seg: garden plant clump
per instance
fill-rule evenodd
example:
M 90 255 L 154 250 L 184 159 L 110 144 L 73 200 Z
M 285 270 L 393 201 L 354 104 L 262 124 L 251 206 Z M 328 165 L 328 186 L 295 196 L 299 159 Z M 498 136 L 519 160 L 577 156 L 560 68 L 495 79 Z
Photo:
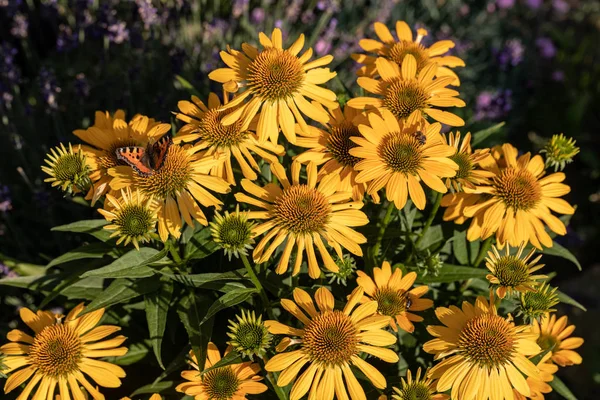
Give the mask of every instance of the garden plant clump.
M 7 399 L 152 399 L 334 399 L 537 400 L 556 395 L 576 398 L 557 374 L 582 363 L 580 338 L 559 304 L 586 309 L 558 288 L 555 271 L 544 264 L 555 258 L 580 265 L 565 246 L 571 217 L 578 212 L 570 197 L 569 167 L 581 150 L 571 136 L 554 131 L 550 139 L 530 134 L 532 141 L 510 140 L 504 122 L 514 101 L 511 89 L 478 88 L 469 60 L 476 44 L 463 42 L 431 7 L 437 27 L 415 24 L 409 6 L 404 19 L 386 19 L 395 8 L 368 9 L 368 26 L 356 25 L 356 38 L 336 26 L 349 10 L 336 2 L 318 2 L 311 8 L 295 1 L 285 9 L 277 2 L 274 21 L 266 9 L 241 1 L 204 8 L 194 2 L 137 0 L 131 4 L 47 1 L 9 6 L 0 2 L 3 15 L 13 23 L 0 74 L 2 121 L 21 156 L 45 151 L 42 168 L 19 164 L 16 170 L 33 194 L 28 201 L 52 210 L 38 223 L 41 242 L 34 251 L 22 236 L 27 226 L 14 226 L 14 209 L 25 205 L 0 185 L 0 244 L 0 303 L 19 317 L 1 319 L 0 372 Z M 68 57 L 95 47 L 102 66 L 74 62 L 69 71 L 40 65 L 36 98 L 16 57 L 31 57 L 33 69 L 39 32 L 30 26 L 42 19 L 56 24 L 54 50 Z M 523 43 L 514 37 L 492 52 L 498 74 L 509 75 L 527 56 Z M 481 11 L 464 3 L 457 11 L 465 16 L 512 12 L 511 2 L 493 2 Z M 40 144 L 24 140 L 18 128 L 37 121 L 51 121 L 56 131 L 38 130 Z M 549 38 L 540 36 L 533 42 L 543 58 L 553 59 L 557 50 Z M 91 73 L 120 84 L 98 87 L 85 78 Z M 158 89 L 165 76 L 175 83 L 172 91 Z M 537 2 L 527 2 L 527 13 L 542 12 Z M 317 36 L 296 27 L 316 23 Z M 145 64 L 156 62 L 156 72 L 148 78 Z M 26 120 L 42 104 L 43 116 Z M 246 35 L 229 35 L 233 23 Z M 193 46 L 188 40 L 199 35 L 203 39 Z M 68 104 L 66 93 L 80 94 Z M 229 11 L 232 22 L 217 17 Z M 157 85 L 142 91 L 141 82 Z

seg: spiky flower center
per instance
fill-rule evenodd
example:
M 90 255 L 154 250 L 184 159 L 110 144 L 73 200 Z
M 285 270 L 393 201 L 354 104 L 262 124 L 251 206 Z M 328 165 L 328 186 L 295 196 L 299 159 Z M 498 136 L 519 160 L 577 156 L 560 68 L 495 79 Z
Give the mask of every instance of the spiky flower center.
M 87 167 L 82 153 L 67 153 L 60 156 L 56 161 L 53 167 L 54 176 L 58 182 L 72 182 L 76 180 L 86 171 Z
M 154 225 L 154 220 L 152 211 L 149 208 L 142 204 L 125 204 L 117 213 L 117 218 L 112 222 L 120 227 L 121 235 L 132 237 L 136 237 L 143 236 L 153 229 Z
M 230 125 L 225 125 L 221 122 L 224 117 L 234 111 L 235 111 L 235 107 L 227 110 L 219 111 L 216 109 L 212 109 L 206 112 L 201 120 L 199 121 L 197 133 L 201 136 L 201 139 L 206 141 L 215 146 L 226 148 L 234 147 L 245 140 L 248 136 L 248 131 L 242 129 L 242 118 Z
M 429 56 L 424 48 L 420 43 L 404 41 L 401 41 L 394 44 L 389 50 L 388 56 L 392 60 L 399 65 L 401 65 L 406 55 L 413 55 L 417 63 L 417 71 L 419 71 L 426 66 L 429 61 Z
M 494 274 L 499 281 L 501 286 L 514 287 L 524 283 L 530 278 L 529 269 L 526 263 L 519 258 L 513 255 L 502 256 L 496 260 L 493 266 L 494 268 Z
M 78 334 L 71 326 L 63 324 L 46 326 L 42 331 L 35 335 L 34 341 L 30 348 L 29 359 L 32 365 L 45 376 L 55 377 L 66 376 L 78 370 L 79 368 L 79 362 L 82 357 L 82 344 Z
M 408 80 L 396 79 L 388 86 L 383 99 L 384 106 L 388 109 L 399 119 L 404 119 L 411 115 L 414 111 L 422 109 L 427 107 L 428 95 L 424 88 L 415 80 Z
M 97 156 L 97 161 L 101 167 L 107 169 L 115 167 L 119 165 L 128 165 L 123 161 L 119 160 L 116 155 L 116 151 L 118 148 L 125 147 L 138 146 L 142 145 L 140 142 L 133 139 L 117 139 L 110 144 L 108 148 L 103 151 L 102 155 Z
M 331 213 L 331 208 L 327 200 L 323 194 L 317 190 L 306 185 L 305 184 L 289 186 L 275 201 L 273 208 L 274 217 L 277 221 L 279 226 L 293 233 L 299 234 L 304 233 L 320 232 L 324 228 L 328 221 Z
M 406 292 L 393 289 L 387 286 L 377 289 L 373 297 L 378 302 L 378 308 L 377 310 L 380 314 L 388 316 L 395 316 L 406 310 L 406 307 L 408 296 Z
M 268 338 L 268 332 L 263 324 L 259 324 L 255 322 L 248 321 L 246 322 L 241 322 L 232 333 L 232 335 L 237 347 L 246 352 L 250 351 L 255 352 L 263 348 Z
M 191 158 L 184 149 L 173 144 L 169 149 L 165 160 L 160 168 L 151 175 L 146 177 L 138 174 L 134 172 L 135 185 L 141 189 L 145 194 L 154 196 L 159 199 L 164 199 L 168 197 L 175 197 L 180 193 L 186 189 L 191 178 L 192 171 L 191 166 Z
M 239 388 L 240 384 L 240 381 L 230 365 L 225 367 L 219 368 L 210 371 L 203 375 L 202 379 L 206 394 L 208 395 L 208 399 L 217 400 L 228 400 L 232 398 Z
M 341 365 L 349 362 L 352 356 L 357 353 L 358 337 L 358 331 L 355 325 L 351 320 L 349 316 L 338 310 L 324 312 L 313 318 L 309 324 L 305 326 L 304 333 L 302 340 L 304 352 L 309 356 L 312 361 L 324 365 Z
M 296 56 L 292 55 L 289 51 L 275 48 L 266 48 L 249 64 L 247 74 L 248 88 L 257 94 L 262 98 L 268 100 L 278 100 L 292 97 L 302 85 L 305 77 L 305 73 L 302 64 Z
M 246 217 L 239 214 L 229 214 L 222 218 L 217 225 L 215 232 L 216 239 L 223 247 L 230 248 L 243 248 L 249 243 L 252 236 L 252 224 L 249 223 Z
M 453 161 L 457 164 L 459 168 L 455 175 L 454 179 L 465 179 L 469 177 L 473 168 L 473 164 L 470 159 L 469 155 L 461 152 L 457 152 L 457 153 L 449 157 Z
M 396 132 L 392 132 L 385 136 L 378 147 L 379 156 L 385 162 L 389 169 L 406 174 L 416 174 L 418 169 L 421 164 L 423 158 L 421 149 L 422 145 L 418 138 L 413 135 L 400 133 Z
M 511 358 L 515 349 L 515 336 L 514 329 L 509 322 L 500 316 L 486 312 L 469 320 L 463 328 L 459 336 L 458 347 L 466 358 L 473 363 L 483 367 L 498 367 L 506 364 Z
M 496 193 L 508 207 L 512 207 L 515 211 L 520 210 L 526 211 L 536 206 L 541 199 L 542 195 L 541 187 L 538 181 L 532 173 L 525 169 L 520 169 L 509 167 L 500 172 L 494 179 L 493 183 Z
M 340 124 L 330 128 L 326 146 L 335 160 L 345 167 L 353 167 L 360 159 L 349 154 L 349 150 L 357 146 L 350 138 L 360 136 L 359 130 L 355 125 L 348 121 L 345 121 Z
M 550 334 L 547 334 L 541 333 L 537 340 L 537 344 L 541 347 L 544 352 L 547 351 L 553 351 L 557 348 L 558 348 L 560 344 L 560 340 L 557 337 Z
M 555 290 L 549 290 L 549 286 L 542 285 L 535 291 L 528 291 L 523 294 L 521 298 L 521 307 L 526 314 L 536 317 L 549 312 L 553 306 L 559 302 Z
M 405 384 L 401 389 L 395 388 L 394 389 L 396 393 L 392 396 L 393 399 L 398 400 L 430 400 L 432 397 L 432 393 L 429 387 L 425 383 L 418 381 L 413 381 L 413 382 Z

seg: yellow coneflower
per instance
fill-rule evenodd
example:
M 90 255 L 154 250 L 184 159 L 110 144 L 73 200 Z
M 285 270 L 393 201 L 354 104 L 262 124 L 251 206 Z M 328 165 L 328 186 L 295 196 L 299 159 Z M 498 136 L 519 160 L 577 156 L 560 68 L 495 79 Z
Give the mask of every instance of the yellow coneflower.
M 84 399 L 84 391 L 80 388 L 80 384 L 94 400 L 104 400 L 104 397 L 85 375 L 99 386 L 110 388 L 119 387 L 125 374 L 123 368 L 96 358 L 115 356 L 124 356 L 127 352 L 127 347 L 118 347 L 127 339 L 121 335 L 108 339 L 106 337 L 120 330 L 118 326 L 96 326 L 104 314 L 104 308 L 79 316 L 84 311 L 84 304 L 79 304 L 66 317 L 46 311 L 33 312 L 27 308 L 21 308 L 20 313 L 21 318 L 34 333 L 33 337 L 17 329 L 8 332 L 7 337 L 11 342 L 0 347 L 0 352 L 7 355 L 4 364 L 9 368 L 3 372 L 11 374 L 5 383 L 4 392 L 8 393 L 28 381 L 18 398 L 24 400 L 31 398 L 35 400 L 53 399 L 57 391 L 62 400 Z M 32 394 L 37 385 L 37 390 Z
M 222 202 L 208 191 L 210 190 L 218 193 L 228 193 L 230 189 L 229 184 L 221 178 L 214 176 L 208 175 L 208 171 L 221 161 L 215 157 L 204 157 L 197 160 L 194 156 L 195 149 L 191 148 L 186 149 L 174 144 L 169 147 L 164 163 L 161 167 L 152 174 L 146 176 L 138 173 L 128 166 L 120 166 L 110 169 L 109 174 L 114 177 L 110 182 L 110 186 L 114 191 L 127 187 L 137 188 L 142 194 L 153 197 L 158 203 L 158 230 L 161 240 L 166 241 L 170 234 L 177 239 L 181 236 L 182 220 L 186 223 L 193 226 L 195 220 L 206 226 L 208 222 L 198 203 L 204 207 L 215 207 L 220 208 Z
M 244 190 L 255 197 L 242 193 L 235 194 L 236 201 L 251 204 L 264 210 L 249 212 L 250 219 L 266 220 L 254 229 L 255 236 L 265 235 L 255 248 L 253 254 L 254 262 L 259 263 L 267 262 L 278 247 L 283 246 L 283 252 L 276 269 L 277 274 L 283 274 L 288 268 L 290 257 L 296 247 L 295 263 L 292 272 L 294 276 L 299 273 L 305 250 L 307 255 L 309 276 L 316 279 L 322 274 L 315 253 L 315 245 L 319 251 L 325 268 L 336 273 L 339 269 L 325 246 L 323 239 L 334 248 L 339 257 L 343 257 L 342 246 L 355 255 L 362 256 L 361 244 L 366 242 L 366 237 L 350 228 L 368 224 L 367 216 L 361 211 L 364 203 L 351 201 L 352 192 L 338 192 L 339 176 L 334 174 L 327 175 L 317 184 L 317 166 L 310 162 L 307 167 L 307 183 L 300 184 L 300 164 L 292 163 L 292 178 L 290 182 L 283 166 L 278 163 L 272 163 L 271 170 L 282 186 L 271 183 L 262 188 L 248 180 L 241 180 Z
M 482 297 L 478 297 L 474 305 L 464 301 L 461 309 L 455 306 L 439 307 L 435 310 L 437 317 L 445 326 L 428 326 L 427 331 L 436 338 L 424 344 L 424 350 L 435 355 L 436 360 L 443 359 L 429 372 L 429 377 L 437 380 L 437 391 L 444 392 L 451 389 L 451 398 L 465 400 L 496 398 L 512 399 L 513 388 L 526 397 L 532 393 L 526 381 L 527 377 L 539 377 L 540 371 L 527 357 L 539 354 L 542 349 L 536 344 L 537 334 L 531 332 L 529 326 L 515 326 L 511 319 L 499 316 L 495 306 Z
M 294 381 L 290 394 L 290 400 L 299 400 L 310 390 L 309 399 L 333 400 L 335 394 L 338 399 L 348 399 L 348 393 L 353 400 L 366 398 L 364 391 L 350 367 L 355 366 L 378 388 L 383 389 L 387 386 L 386 378 L 380 372 L 361 357 L 366 353 L 379 358 L 386 362 L 395 363 L 399 358 L 395 351 L 384 347 L 395 344 L 396 336 L 383 330 L 388 325 L 388 317 L 377 315 L 377 302 L 370 301 L 355 308 L 363 296 L 363 291 L 360 287 L 354 290 L 343 310 L 334 310 L 334 298 L 330 291 L 323 287 L 316 290 L 315 299 L 319 310 L 316 309 L 312 299 L 304 290 L 297 288 L 293 291 L 294 301 L 287 299 L 281 301 L 283 307 L 303 324 L 303 329 L 292 328 L 277 321 L 265 321 L 271 334 L 290 335 L 281 341 L 276 349 L 282 353 L 276 355 L 268 361 L 265 367 L 266 371 L 281 371 L 276 385 L 283 387 Z M 284 351 L 293 346 L 299 346 L 297 350 Z M 306 365 L 306 370 L 299 374 Z
M 541 373 L 539 377 L 527 377 L 527 383 L 530 389 L 531 394 L 526 398 L 519 392 L 513 389 L 514 400 L 524 400 L 528 399 L 535 400 L 545 400 L 544 394 L 548 394 L 552 391 L 552 387 L 548 383 L 554 379 L 554 374 L 558 371 L 558 367 L 549 361 L 552 353 L 548 353 L 538 362 L 537 367 Z
M 264 392 L 268 389 L 267 386 L 260 382 L 263 378 L 257 374 L 261 371 L 258 363 L 246 362 L 225 366 L 220 368 L 216 368 L 204 373 L 199 371 L 198 363 L 194 354 L 191 350 L 189 363 L 193 369 L 184 371 L 180 375 L 187 381 L 176 386 L 176 390 L 198 399 L 239 400 L 246 399 L 246 394 L 259 394 Z M 208 369 L 221 360 L 221 356 L 217 347 L 212 342 L 208 344 L 207 355 L 204 370 Z M 225 356 L 231 351 L 231 347 L 228 347 L 225 352 Z
M 45 161 L 46 165 L 41 166 L 42 171 L 51 176 L 43 181 L 51 183 L 52 187 L 59 186 L 64 191 L 73 194 L 81 192 L 91 185 L 90 176 L 96 164 L 81 150 L 81 146 L 78 145 L 75 152 L 70 142 L 67 149 L 61 142 L 60 147 L 52 148 Z
M 150 140 L 158 139 L 171 129 L 171 124 L 162 123 L 142 115 L 135 115 L 128 124 L 125 120 L 125 114 L 123 110 L 118 110 L 112 115 L 108 112 L 96 111 L 94 125 L 84 130 L 79 129 L 72 132 L 90 146 L 84 144 L 81 149 L 95 161 L 95 167 L 90 176 L 93 184 L 85 199 L 92 200 L 92 204 L 109 191 L 109 183 L 112 178 L 108 173 L 109 169 L 125 163 L 117 159 L 116 149 L 131 146 L 146 146 Z
M 309 162 L 313 162 L 321 167 L 319 171 L 318 180 L 322 179 L 326 174 L 336 174 L 340 176 L 340 185 L 339 190 L 345 192 L 352 192 L 353 201 L 362 201 L 367 185 L 363 183 L 357 183 L 355 179 L 358 172 L 354 168 L 360 159 L 351 155 L 348 151 L 357 146 L 350 138 L 361 136 L 355 119 L 362 113 L 350 107 L 344 107 L 343 111 L 340 107 L 329 110 L 330 118 L 328 123 L 324 125 L 325 129 L 309 126 L 309 135 L 301 132 L 296 142 L 297 146 L 304 147 L 310 149 L 295 157 L 294 161 L 304 164 Z M 379 198 L 375 192 L 374 201 L 379 203 Z M 314 106 L 322 109 L 321 105 L 315 102 Z
M 391 112 L 383 110 L 380 116 L 373 113 L 368 114 L 369 125 L 359 125 L 359 129 L 363 137 L 351 139 L 359 146 L 349 150 L 351 155 L 363 159 L 354 166 L 359 172 L 355 179 L 359 183 L 368 182 L 367 193 L 372 195 L 385 187 L 387 200 L 394 202 L 398 209 L 403 208 L 409 196 L 417 208 L 424 209 L 426 202 L 425 194 L 421 185 L 421 181 L 434 190 L 444 194 L 448 190 L 441 178 L 454 176 L 458 168 L 457 164 L 449 158 L 454 152 L 453 147 L 444 144 L 439 134 L 441 127 L 440 123 L 431 124 L 423 127 L 409 126 L 402 122 L 398 122 Z
M 538 343 L 544 351 L 550 351 L 552 355 L 552 361 L 562 367 L 576 365 L 582 363 L 582 357 L 574 350 L 578 348 L 584 343 L 584 339 L 577 337 L 570 337 L 575 329 L 575 325 L 568 325 L 568 321 L 567 316 L 563 316 L 557 319 L 556 314 L 552 314 L 541 318 L 541 322 L 533 320 L 533 332 L 539 334 Z
M 554 168 L 555 172 L 564 169 L 566 165 L 572 162 L 574 157 L 581 151 L 576 145 L 576 141 L 572 138 L 566 137 L 562 134 L 553 135 L 551 139 L 547 141 L 544 147 L 539 153 L 545 153 L 546 159 L 546 166 Z
M 542 157 L 538 155 L 531 157 L 530 152 L 518 157 L 518 150 L 510 144 L 504 144 L 501 148 L 493 152 L 495 162 L 488 167 L 496 176 L 489 183 L 477 186 L 475 193 L 487 195 L 487 199 L 474 205 L 464 207 L 463 212 L 465 217 L 479 217 L 480 224 L 472 223 L 467 232 L 467 240 L 473 241 L 479 238 L 485 239 L 496 233 L 497 242 L 501 245 L 508 243 L 514 247 L 529 243 L 540 249 L 544 246 L 552 248 L 552 240 L 543 226 L 548 226 L 552 231 L 560 235 L 566 234 L 565 225 L 560 219 L 553 215 L 552 211 L 563 214 L 573 214 L 575 209 L 560 197 L 570 192 L 569 186 L 561 183 L 565 178 L 564 173 L 555 173 L 545 176 L 544 163 Z
M 541 254 L 531 261 L 536 249 L 532 249 L 525 255 L 522 254 L 526 245 L 522 244 L 518 249 L 515 255 L 510 253 L 510 245 L 506 245 L 506 249 L 504 254 L 500 253 L 496 245 L 493 246 L 486 259 L 486 266 L 491 273 L 485 276 L 495 290 L 498 297 L 503 299 L 506 295 L 515 292 L 519 292 L 536 291 L 535 287 L 538 280 L 547 278 L 547 275 L 531 275 L 536 271 L 543 268 L 544 264 L 537 264 L 542 256 Z
M 380 97 L 359 97 L 351 99 L 346 105 L 361 110 L 367 107 L 389 110 L 397 119 L 407 121 L 408 125 L 413 125 L 427 116 L 442 123 L 452 126 L 464 126 L 464 120 L 456 115 L 433 107 L 465 107 L 464 101 L 456 97 L 460 93 L 445 87 L 455 79 L 449 76 L 443 76 L 433 79 L 438 68 L 437 64 L 431 63 L 417 74 L 417 62 L 414 56 L 410 54 L 405 56 L 401 69 L 397 64 L 383 58 L 378 58 L 375 63 L 380 79 L 376 79 L 365 77 L 359 77 L 357 82 L 362 88 Z
M 225 211 L 224 215 L 219 214 L 217 210 L 213 220 L 210 224 L 211 232 L 213 239 L 218 246 L 222 248 L 231 261 L 232 254 L 236 258 L 242 255 L 247 255 L 253 244 L 254 244 L 253 231 L 256 226 L 256 223 L 249 221 L 249 212 L 239 212 L 239 204 L 234 212 Z
M 108 209 L 97 209 L 111 224 L 104 226 L 104 229 L 114 231 L 110 237 L 118 237 L 117 244 L 124 242 L 125 246 L 131 242 L 139 251 L 139 244 L 147 242 L 151 240 L 151 235 L 155 230 L 157 219 L 157 212 L 158 204 L 152 197 L 148 197 L 137 190 L 133 194 L 130 188 L 120 191 L 121 196 L 117 198 L 110 194 L 106 194 L 107 202 L 112 206 Z
M 267 142 L 259 142 L 255 133 L 256 121 L 244 120 L 245 126 L 241 119 L 230 125 L 224 125 L 222 121 L 224 117 L 234 112 L 239 106 L 221 110 L 222 105 L 218 96 L 214 93 L 210 93 L 207 106 L 197 97 L 192 95 L 192 101 L 179 101 L 178 106 L 180 112 L 175 115 L 180 120 L 186 122 L 173 140 L 175 143 L 186 142 L 194 142 L 195 149 L 204 150 L 204 156 L 210 156 L 220 152 L 225 153 L 221 163 L 211 169 L 210 174 L 227 180 L 230 184 L 235 185 L 235 181 L 231 159 L 235 158 L 245 179 L 256 180 L 258 176 L 255 171 L 260 171 L 260 167 L 251 153 L 255 153 L 263 159 L 269 162 L 277 160 L 276 155 L 280 156 L 284 154 L 286 150 L 282 146 Z M 223 93 L 226 99 L 229 94 Z
M 401 378 L 401 388 L 394 387 L 393 389 L 395 393 L 392 395 L 392 399 L 397 400 L 413 400 L 417 399 L 422 400 L 447 400 L 451 397 L 445 394 L 437 393 L 435 382 L 431 379 L 426 377 L 427 371 L 421 378 L 421 368 L 418 368 L 415 378 L 413 380 L 411 371 L 408 369 L 406 378 Z
M 420 298 L 427 293 L 429 288 L 426 285 L 413 288 L 412 287 L 417 276 L 415 272 L 410 272 L 403 277 L 401 269 L 396 268 L 392 274 L 390 262 L 384 261 L 381 268 L 376 267 L 373 271 L 374 280 L 362 271 L 357 271 L 357 284 L 364 289 L 365 295 L 363 302 L 373 300 L 377 301 L 379 314 L 388 316 L 391 326 L 394 331 L 398 330 L 397 326 L 406 331 L 411 333 L 415 330 L 412 322 L 422 322 L 423 318 L 413 313 L 413 311 L 423 311 L 433 306 L 433 300 Z
M 401 66 L 405 56 L 409 54 L 415 57 L 417 64 L 417 73 L 425 67 L 432 62 L 438 65 L 436 76 L 450 76 L 455 79 L 450 84 L 459 85 L 460 81 L 457 74 L 449 68 L 466 66 L 464 61 L 458 57 L 445 54 L 455 46 L 454 42 L 447 40 L 437 41 L 427 48 L 420 42 L 428 33 L 424 28 L 417 29 L 417 36 L 413 39 L 413 32 L 405 21 L 397 21 L 395 26 L 398 40 L 394 38 L 387 26 L 380 22 L 374 22 L 374 29 L 379 41 L 372 39 L 361 39 L 358 44 L 364 51 L 374 55 L 352 54 L 352 58 L 357 62 L 365 65 L 358 70 L 359 76 L 373 76 L 377 74 L 376 57 L 383 57 Z
M 457 192 L 463 191 L 464 188 L 475 189 L 477 185 L 484 183 L 490 178 L 494 177 L 493 173 L 484 169 L 478 168 L 480 163 L 489 158 L 490 149 L 479 149 L 474 152 L 471 148 L 471 134 L 467 133 L 461 140 L 461 135 L 459 131 L 451 132 L 447 135 L 442 135 L 444 142 L 455 148 L 455 154 L 449 157 L 453 161 L 460 167 L 455 176 L 446 179 L 446 185 L 449 189 L 452 188 Z
M 148 399 L 151 400 L 162 400 L 162 397 L 158 394 L 154 394 Z M 120 400 L 132 400 L 128 397 L 125 397 Z M 60 400 L 59 398 L 58 400 Z
M 209 74 L 210 79 L 226 84 L 229 90 L 230 86 L 245 87 L 244 91 L 221 109 L 228 109 L 243 104 L 221 120 L 226 125 L 232 124 L 241 118 L 245 127 L 258 113 L 257 133 L 260 143 L 268 139 L 277 144 L 280 127 L 288 141 L 292 143 L 296 142 L 295 123 L 298 123 L 304 132 L 308 129 L 302 114 L 322 123 L 327 123 L 329 115 L 311 104 L 306 98 L 313 100 L 329 108 L 334 108 L 338 105 L 335 93 L 319 86 L 334 78 L 336 73 L 322 67 L 330 63 L 334 57 L 328 55 L 309 62 L 313 52 L 310 48 L 298 57 L 304 45 L 304 37 L 303 33 L 287 50 L 282 48 L 282 31 L 276 28 L 269 39 L 262 31 L 259 36 L 259 40 L 264 49 L 260 50 L 246 43 L 242 44 L 242 52 L 231 49 L 221 52 L 221 58 L 229 68 L 217 69 Z

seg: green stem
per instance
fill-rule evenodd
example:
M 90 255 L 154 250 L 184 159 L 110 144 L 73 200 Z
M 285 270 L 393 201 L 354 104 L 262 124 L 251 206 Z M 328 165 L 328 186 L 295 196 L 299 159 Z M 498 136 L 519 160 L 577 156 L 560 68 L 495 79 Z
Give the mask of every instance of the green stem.
M 493 236 L 491 236 L 485 240 L 482 244 L 480 248 L 479 252 L 473 264 L 474 267 L 478 267 L 479 265 L 483 260 L 486 254 L 490 248 L 492 243 Z
M 240 254 L 241 258 L 250 278 L 258 291 L 262 301 L 265 309 L 270 319 L 275 319 L 266 293 L 246 255 Z
M 426 222 L 414 246 L 418 248 L 420 244 L 424 238 L 434 219 L 441 204 L 442 194 L 436 192 L 436 198 L 430 213 Z
M 182 262 L 182 260 L 176 247 L 176 245 L 169 241 L 166 245 L 170 246 L 169 247 L 169 251 L 174 260 L 177 265 L 180 265 Z
M 394 210 L 396 209 L 394 203 L 390 202 L 388 205 L 385 216 L 381 223 L 378 233 L 375 245 L 373 247 L 373 256 L 374 264 L 376 264 L 378 255 L 386 229 L 392 219 Z

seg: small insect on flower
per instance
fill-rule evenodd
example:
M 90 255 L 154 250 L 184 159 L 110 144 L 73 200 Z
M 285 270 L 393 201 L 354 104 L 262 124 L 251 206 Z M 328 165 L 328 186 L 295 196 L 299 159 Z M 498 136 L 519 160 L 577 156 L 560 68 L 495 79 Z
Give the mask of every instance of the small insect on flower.
M 255 311 L 248 311 L 242 310 L 241 315 L 236 315 L 237 322 L 230 320 L 229 331 L 227 334 L 231 340 L 227 343 L 235 350 L 249 357 L 253 355 L 262 356 L 270 346 L 271 340 L 271 336 L 262 320 L 262 316 L 256 317 Z
M 545 153 L 546 157 L 546 168 L 550 167 L 554 168 L 555 172 L 559 170 L 563 170 L 565 166 L 573 161 L 574 156 L 578 154 L 580 150 L 576 145 L 576 141 L 572 138 L 565 137 L 561 132 L 561 134 L 553 135 L 551 139 L 546 143 L 544 148 L 539 153 Z
M 419 144 L 424 145 L 426 144 L 427 137 L 426 136 L 421 130 L 418 130 L 414 132 L 413 135 Z
M 86 157 L 85 153 L 81 150 L 81 146 L 77 146 L 76 151 L 73 150 L 73 146 L 69 143 L 67 149 L 61 142 L 60 147 L 53 148 L 47 155 L 46 161 L 47 166 L 42 166 L 42 171 L 51 176 L 43 181 L 51 183 L 53 187 L 58 186 L 65 192 L 70 194 L 74 194 L 87 191 L 91 185 L 90 174 L 93 169 L 95 164 L 90 158 Z

